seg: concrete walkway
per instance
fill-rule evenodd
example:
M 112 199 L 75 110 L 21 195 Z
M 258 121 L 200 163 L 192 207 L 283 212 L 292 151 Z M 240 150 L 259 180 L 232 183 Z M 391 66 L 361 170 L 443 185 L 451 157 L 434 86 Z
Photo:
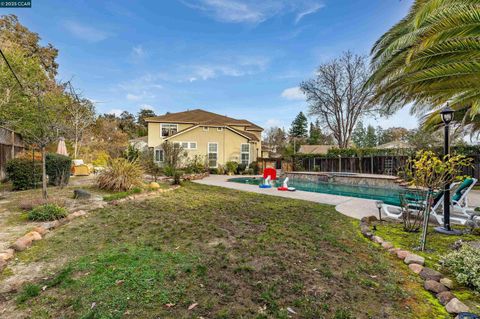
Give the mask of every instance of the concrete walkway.
M 378 210 L 376 207 L 375 200 L 364 199 L 351 197 L 303 191 L 287 192 L 278 191 L 276 188 L 265 189 L 261 189 L 256 185 L 228 182 L 230 176 L 220 175 L 212 175 L 201 180 L 195 180 L 196 183 L 207 185 L 217 186 L 256 193 L 281 197 L 305 200 L 323 204 L 334 205 L 337 211 L 347 216 L 359 219 L 363 217 L 373 215 L 378 216 Z

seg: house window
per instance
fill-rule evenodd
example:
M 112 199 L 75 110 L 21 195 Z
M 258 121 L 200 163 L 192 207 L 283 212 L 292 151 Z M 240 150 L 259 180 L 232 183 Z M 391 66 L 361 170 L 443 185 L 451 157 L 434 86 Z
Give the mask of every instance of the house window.
M 250 162 L 250 144 L 241 144 L 241 164 L 248 165 Z
M 203 129 L 203 131 L 207 131 L 205 132 L 209 131 L 209 127 L 204 126 Z
M 155 161 L 158 162 L 163 162 L 164 160 L 164 151 L 162 150 L 157 150 L 159 149 L 155 150 Z
M 208 143 L 208 159 L 209 167 L 217 167 L 218 163 L 217 164 L 218 158 L 218 144 L 216 143 Z
M 173 142 L 174 149 L 175 148 L 180 148 L 181 144 L 180 142 Z
M 183 149 L 188 149 L 189 147 L 189 143 L 187 142 L 181 142 L 181 145 Z
M 218 126 L 217 131 L 223 131 L 223 127 L 219 127 Z
M 161 124 L 161 137 L 167 137 L 176 134 L 178 130 L 178 125 L 176 124 Z
M 195 142 L 190 142 L 189 144 L 189 148 L 192 149 L 197 149 L 197 143 Z

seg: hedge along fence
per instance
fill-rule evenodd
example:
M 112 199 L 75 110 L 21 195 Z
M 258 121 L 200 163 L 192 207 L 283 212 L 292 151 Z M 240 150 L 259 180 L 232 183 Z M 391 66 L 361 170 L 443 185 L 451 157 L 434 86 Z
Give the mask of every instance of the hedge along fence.
M 365 148 L 361 149 L 353 148 L 342 149 L 334 148 L 329 150 L 327 154 L 323 155 L 311 154 L 296 154 L 292 159 L 294 166 L 294 171 L 313 171 L 336 172 L 366 173 L 375 174 L 397 175 L 403 168 L 409 159 L 416 155 L 416 150 L 412 149 L 385 149 Z M 451 147 L 451 153 L 462 154 L 473 159 L 473 166 L 464 168 L 462 174 L 471 176 L 480 180 L 480 146 Z M 443 155 L 443 148 L 435 148 L 434 150 L 438 155 Z
M 27 158 L 16 158 L 18 159 L 13 159 L 7 162 L 6 169 L 7 177 L 12 183 L 14 190 L 24 190 L 37 187 L 41 183 L 42 175 L 42 166 L 41 161 Z M 67 185 L 70 177 L 71 161 L 70 157 L 52 153 L 46 154 L 46 171 L 49 178 L 49 184 L 57 186 L 62 185 Z

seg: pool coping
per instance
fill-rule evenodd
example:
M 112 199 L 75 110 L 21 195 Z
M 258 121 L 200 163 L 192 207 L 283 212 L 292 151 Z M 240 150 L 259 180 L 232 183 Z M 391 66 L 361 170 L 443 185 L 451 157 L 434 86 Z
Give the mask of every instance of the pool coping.
M 228 181 L 229 179 L 237 177 L 261 177 L 259 176 L 247 176 L 245 175 L 239 176 L 215 175 L 211 175 L 201 180 L 196 180 L 193 182 L 206 185 L 223 187 L 243 191 L 279 197 L 305 200 L 322 204 L 333 205 L 338 212 L 344 215 L 357 219 L 373 215 L 378 215 L 378 210 L 376 206 L 376 200 L 337 195 L 302 191 L 298 190 L 294 192 L 282 192 L 274 188 L 262 189 L 255 185 L 237 183 Z

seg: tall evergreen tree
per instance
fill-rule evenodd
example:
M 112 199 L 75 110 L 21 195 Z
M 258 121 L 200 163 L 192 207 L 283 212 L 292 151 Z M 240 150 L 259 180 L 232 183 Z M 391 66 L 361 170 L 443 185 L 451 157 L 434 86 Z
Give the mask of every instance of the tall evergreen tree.
M 365 136 L 364 145 L 364 147 L 375 147 L 377 144 L 377 137 L 376 132 L 374 127 L 370 125 L 368 125 Z
M 364 147 L 364 143 L 366 136 L 366 131 L 365 129 L 362 121 L 359 121 L 352 133 L 352 140 L 355 146 L 360 148 Z
M 296 117 L 292 123 L 289 133 L 291 137 L 296 138 L 306 138 L 308 133 L 308 122 L 307 118 L 302 111 Z

